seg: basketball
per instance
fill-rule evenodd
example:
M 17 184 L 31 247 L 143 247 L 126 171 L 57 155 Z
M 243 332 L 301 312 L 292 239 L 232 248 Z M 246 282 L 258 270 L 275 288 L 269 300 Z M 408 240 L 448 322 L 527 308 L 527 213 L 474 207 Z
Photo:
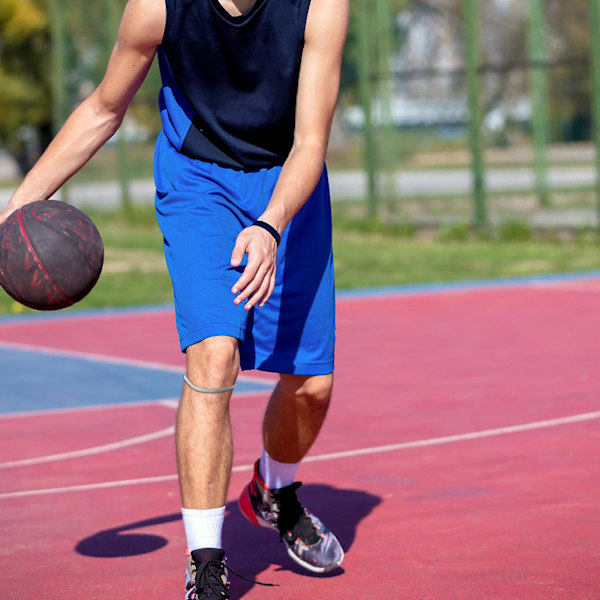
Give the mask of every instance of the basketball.
M 57 310 L 73 305 L 87 295 L 97 282 L 103 265 L 104 249 L 101 237 L 96 227 L 89 217 L 79 209 L 60 201 L 46 200 L 27 204 L 11 214 L 0 227 L 0 284 L 11 297 L 25 306 L 39 310 Z

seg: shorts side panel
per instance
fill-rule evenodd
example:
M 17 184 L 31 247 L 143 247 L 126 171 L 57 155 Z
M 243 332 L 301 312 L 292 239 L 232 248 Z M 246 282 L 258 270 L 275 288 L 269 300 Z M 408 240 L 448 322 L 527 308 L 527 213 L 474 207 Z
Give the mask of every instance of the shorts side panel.
M 334 370 L 335 322 L 335 297 L 333 259 L 331 240 L 331 213 L 329 189 L 325 170 L 314 193 L 285 230 L 279 252 L 276 285 L 272 296 L 263 308 L 256 308 L 253 312 L 251 325 L 241 346 L 242 368 L 303 375 L 329 374 Z

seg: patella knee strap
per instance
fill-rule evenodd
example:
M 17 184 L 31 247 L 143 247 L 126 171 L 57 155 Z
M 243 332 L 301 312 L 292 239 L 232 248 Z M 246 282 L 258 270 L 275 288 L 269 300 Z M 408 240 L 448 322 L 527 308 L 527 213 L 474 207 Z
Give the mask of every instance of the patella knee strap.
M 195 391 L 200 393 L 215 394 L 231 391 L 235 388 L 235 384 L 226 387 L 218 388 L 205 388 L 199 387 L 193 384 L 189 379 L 185 373 L 184 375 L 184 381 L 189 387 Z

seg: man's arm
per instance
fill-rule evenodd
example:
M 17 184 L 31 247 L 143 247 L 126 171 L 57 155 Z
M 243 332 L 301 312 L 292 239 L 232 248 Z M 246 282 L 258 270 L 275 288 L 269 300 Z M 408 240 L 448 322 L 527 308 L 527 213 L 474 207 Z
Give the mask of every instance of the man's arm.
M 166 19 L 166 8 L 163 0 L 129 0 L 122 19 L 116 44 L 108 64 L 105 76 L 96 90 L 72 113 L 54 139 L 14 193 L 6 209 L 0 216 L 0 224 L 15 210 L 26 203 L 47 199 L 87 162 L 119 128 L 128 106 L 147 74 L 153 60 L 157 47 L 162 41 Z
M 283 166 L 272 197 L 260 220 L 267 222 L 281 233 L 312 194 L 322 174 L 334 110 L 338 97 L 342 56 L 347 32 L 349 8 L 348 0 L 312 0 L 307 19 L 297 98 L 295 134 L 292 150 Z M 250 227 L 243 230 L 237 238 L 231 261 L 232 266 L 239 266 L 244 255 L 248 253 L 248 263 L 242 275 L 232 290 L 237 295 L 234 301 L 238 304 L 244 302 L 248 310 L 257 303 L 262 307 L 273 291 L 275 280 L 276 243 L 268 232 L 257 227 Z

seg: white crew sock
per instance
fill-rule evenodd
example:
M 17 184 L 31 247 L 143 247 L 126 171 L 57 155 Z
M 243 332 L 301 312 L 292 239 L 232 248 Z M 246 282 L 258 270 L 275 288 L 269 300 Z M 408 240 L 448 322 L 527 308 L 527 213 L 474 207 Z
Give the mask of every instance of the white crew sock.
M 259 473 L 268 489 L 278 489 L 292 484 L 300 464 L 300 462 L 296 463 L 281 463 L 270 457 L 264 448 L 263 449 L 259 465 Z
M 222 549 L 222 531 L 225 513 L 225 506 L 219 508 L 202 510 L 182 508 L 182 514 L 188 549 L 192 551 L 202 548 L 211 548 Z

